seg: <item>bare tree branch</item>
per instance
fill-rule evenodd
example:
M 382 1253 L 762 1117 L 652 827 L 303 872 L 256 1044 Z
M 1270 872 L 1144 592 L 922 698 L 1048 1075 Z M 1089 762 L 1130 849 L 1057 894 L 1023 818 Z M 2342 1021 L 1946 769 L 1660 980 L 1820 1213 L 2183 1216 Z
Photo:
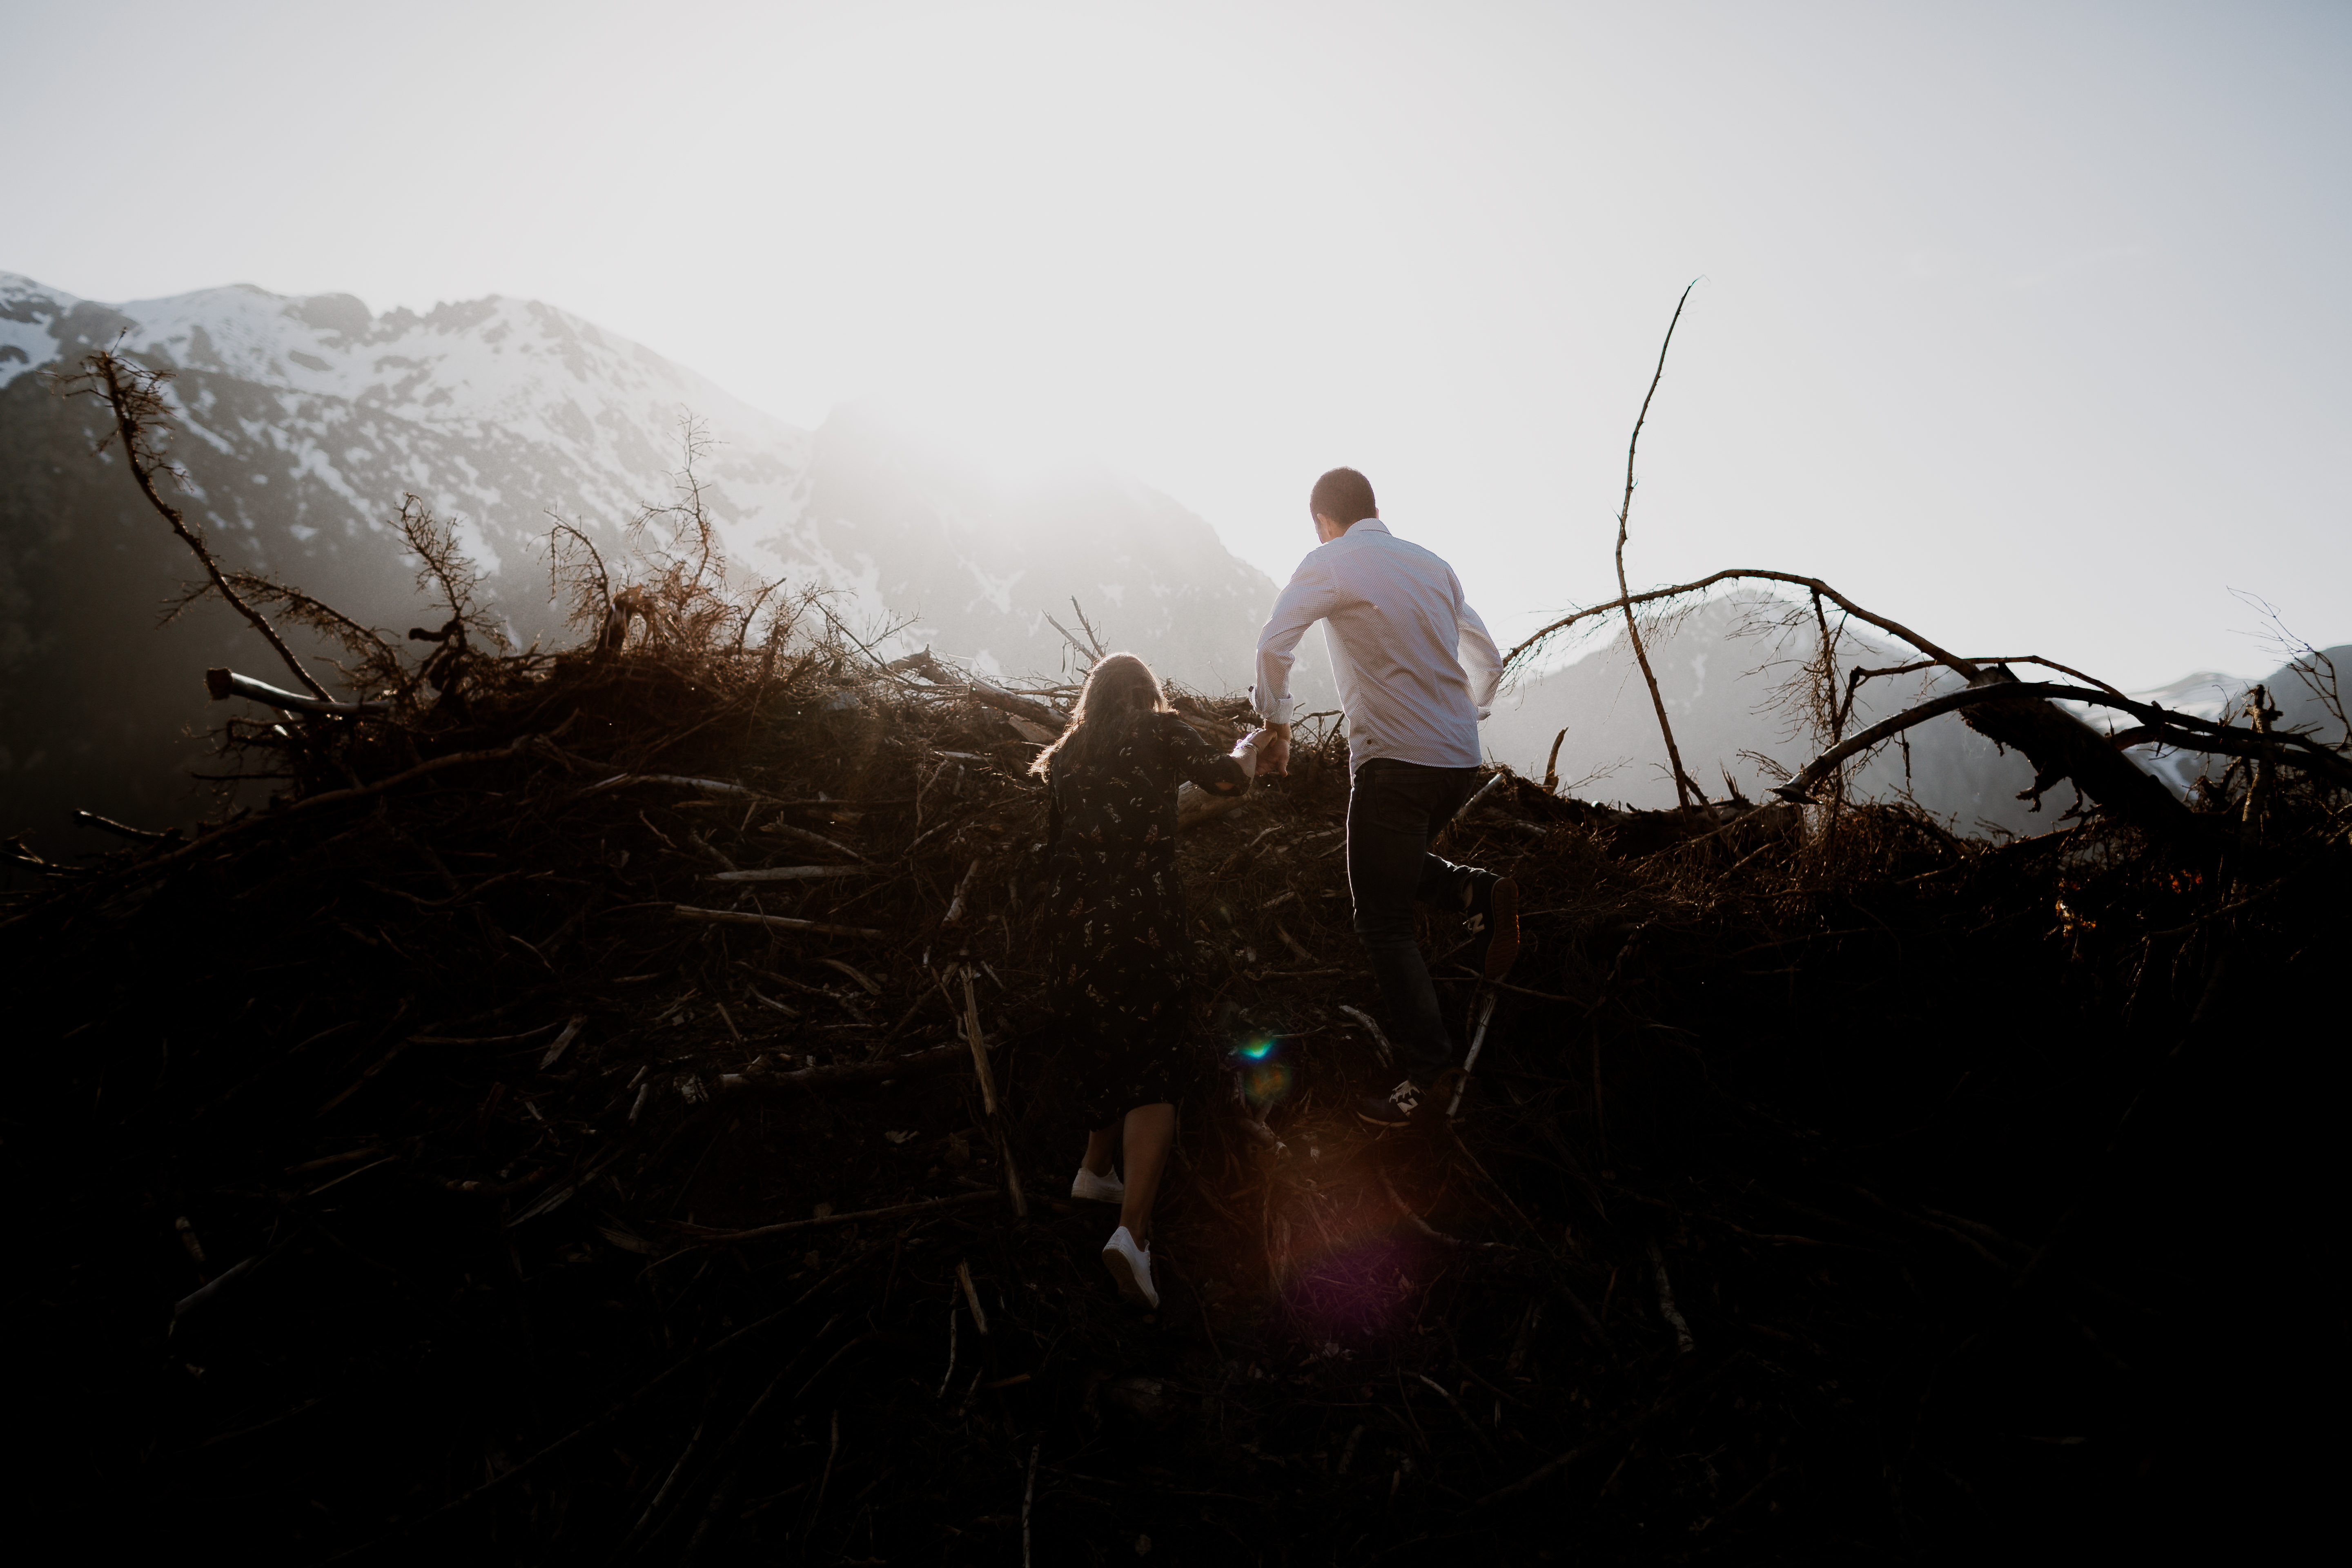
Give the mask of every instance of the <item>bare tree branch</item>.
M 161 496 L 154 479 L 159 471 L 178 478 L 178 471 L 163 458 L 161 447 L 170 413 L 161 389 L 171 378 L 170 373 L 153 371 L 122 359 L 110 347 L 84 357 L 81 374 L 57 382 L 61 395 L 89 395 L 106 404 L 113 418 L 114 431 L 99 444 L 99 450 L 119 438 L 130 468 L 143 496 L 200 561 L 214 589 L 268 641 L 289 669 L 317 700 L 332 701 L 329 692 L 306 669 L 269 621 L 240 595 L 219 566 L 197 528 Z
M 1969 680 L 1979 679 L 1984 671 L 1979 663 L 1951 653 L 1896 622 L 1866 610 L 1819 578 L 1769 569 L 1730 567 L 1693 582 L 1623 595 L 1619 599 L 1580 609 L 1538 630 L 1509 651 L 1505 659 L 1507 671 L 1516 674 L 1538 653 L 1561 634 L 1586 620 L 1624 608 L 1698 593 L 1724 582 L 1753 580 L 1782 582 L 1814 591 L 1852 616 L 1900 638 Z
M 1635 483 L 1634 466 L 1639 437 L 1661 378 L 1672 336 L 1695 280 L 1684 289 L 1663 342 L 1658 363 L 1629 442 L 1625 486 L 1618 521 L 1615 562 L 1622 596 L 1626 599 L 1625 618 L 1628 637 L 1648 689 L 1665 744 L 1679 803 L 1687 809 L 1703 805 L 1705 795 L 1687 776 L 1652 668 L 1632 608 L 1623 560 L 1631 503 Z
M 2294 763 L 2340 785 L 2352 786 L 2352 763 L 2327 747 L 2299 732 L 2245 731 L 2115 695 L 2112 690 L 2053 683 L 1991 682 L 1942 694 L 1855 734 L 1822 754 L 1773 793 L 1794 802 L 1811 803 L 1811 790 L 1845 760 L 1871 749 L 1933 717 L 1985 704 L 2027 699 L 2084 701 L 2114 708 L 2145 721 L 2141 726 L 2114 736 L 2106 744 L 2114 752 L 2146 743 L 2160 743 L 2182 750 L 2278 760 Z M 2033 795 L 2048 786 L 2038 778 Z

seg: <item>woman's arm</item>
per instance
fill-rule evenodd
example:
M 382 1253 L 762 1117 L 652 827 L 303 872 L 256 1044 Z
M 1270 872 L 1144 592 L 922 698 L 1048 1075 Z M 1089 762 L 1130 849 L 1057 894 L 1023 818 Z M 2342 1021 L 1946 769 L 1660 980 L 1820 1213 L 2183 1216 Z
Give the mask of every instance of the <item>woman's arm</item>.
M 1246 792 L 1255 777 L 1261 731 L 1254 733 L 1228 752 L 1219 752 L 1181 719 L 1171 713 L 1164 716 L 1164 731 L 1171 747 L 1176 773 L 1211 794 L 1225 797 Z

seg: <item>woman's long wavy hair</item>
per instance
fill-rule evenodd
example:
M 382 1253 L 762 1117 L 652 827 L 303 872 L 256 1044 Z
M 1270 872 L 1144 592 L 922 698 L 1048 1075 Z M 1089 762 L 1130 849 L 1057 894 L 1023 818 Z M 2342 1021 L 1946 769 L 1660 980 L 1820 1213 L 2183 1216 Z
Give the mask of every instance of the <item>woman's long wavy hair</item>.
M 1156 675 L 1139 657 L 1122 652 L 1106 656 L 1090 669 L 1070 725 L 1058 739 L 1039 753 L 1031 766 L 1033 774 L 1048 779 L 1068 765 L 1089 766 L 1117 748 L 1125 739 L 1137 719 L 1146 714 L 1172 710 Z

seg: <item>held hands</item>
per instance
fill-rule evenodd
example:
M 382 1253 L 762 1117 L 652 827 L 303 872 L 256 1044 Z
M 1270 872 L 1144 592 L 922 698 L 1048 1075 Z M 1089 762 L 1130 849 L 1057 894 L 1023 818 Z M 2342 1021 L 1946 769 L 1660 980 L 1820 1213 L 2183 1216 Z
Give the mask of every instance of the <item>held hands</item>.
M 1265 727 L 1255 731 L 1236 745 L 1233 754 L 1254 777 L 1261 768 L 1276 776 L 1286 776 L 1289 744 L 1289 725 L 1284 724 Z

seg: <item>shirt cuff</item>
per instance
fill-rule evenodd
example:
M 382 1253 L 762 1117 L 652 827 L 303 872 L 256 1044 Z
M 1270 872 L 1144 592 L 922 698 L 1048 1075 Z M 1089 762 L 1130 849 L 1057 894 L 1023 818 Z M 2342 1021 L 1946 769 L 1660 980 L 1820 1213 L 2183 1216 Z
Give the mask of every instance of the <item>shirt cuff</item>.
M 1292 703 L 1287 695 L 1269 700 L 1259 696 L 1253 687 L 1252 700 L 1255 710 L 1263 722 L 1268 725 L 1289 723 Z

